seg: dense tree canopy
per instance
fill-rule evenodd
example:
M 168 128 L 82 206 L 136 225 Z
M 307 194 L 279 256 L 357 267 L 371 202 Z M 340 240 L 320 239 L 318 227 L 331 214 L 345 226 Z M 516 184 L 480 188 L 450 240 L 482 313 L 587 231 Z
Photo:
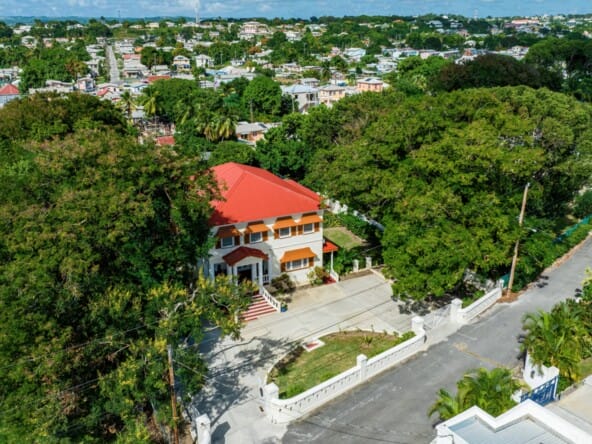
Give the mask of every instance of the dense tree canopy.
M 535 88 L 545 87 L 555 90 L 561 90 L 561 77 L 556 73 L 541 67 L 519 61 L 512 57 L 498 54 L 485 54 L 463 64 L 450 64 L 442 69 L 435 79 L 436 87 L 449 91 L 466 88 L 523 85 Z
M 380 220 L 387 227 L 382 239 L 384 261 L 395 280 L 395 295 L 423 298 L 430 295 L 439 296 L 458 288 L 467 268 L 495 279 L 505 273 L 508 267 L 513 243 L 521 234 L 516 223 L 524 185 L 531 183 L 528 205 L 528 223 L 536 228 L 562 216 L 578 190 L 590 180 L 592 147 L 589 127 L 592 117 L 590 108 L 558 93 L 519 87 L 509 88 L 467 90 L 433 97 L 421 96 L 408 98 L 394 93 L 377 96 L 362 95 L 339 103 L 333 110 L 339 117 L 341 126 L 334 140 L 341 143 L 317 150 L 311 161 L 306 180 L 308 184 Z
M 196 159 L 180 156 L 168 148 L 138 144 L 124 133 L 121 114 L 92 97 L 71 95 L 66 98 L 36 96 L 8 104 L 0 113 L 0 360 L 0 442 L 19 442 L 27 435 L 31 440 L 49 442 L 104 442 L 109 441 L 142 442 L 162 439 L 160 426 L 169 427 L 171 414 L 167 384 L 166 345 L 172 344 L 176 360 L 185 364 L 176 371 L 185 395 L 195 391 L 202 382 L 204 367 L 193 344 L 199 343 L 206 322 L 220 326 L 225 333 L 239 333 L 234 314 L 248 306 L 244 290 L 224 280 L 213 282 L 198 277 L 195 266 L 208 247 L 209 200 L 217 194 L 210 177 Z M 13 126 L 16 115 L 25 127 Z M 111 113 L 120 117 L 112 126 Z

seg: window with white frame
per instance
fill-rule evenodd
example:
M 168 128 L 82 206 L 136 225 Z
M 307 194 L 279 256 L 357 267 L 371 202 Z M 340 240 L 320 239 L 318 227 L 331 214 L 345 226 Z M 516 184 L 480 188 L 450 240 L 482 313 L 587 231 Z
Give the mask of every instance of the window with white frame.
M 279 238 L 286 238 L 291 236 L 291 228 L 289 227 L 284 227 L 286 228 L 281 228 L 278 230 L 278 234 Z
M 312 223 L 308 223 L 303 225 L 303 233 L 305 234 L 309 234 L 314 232 L 314 224 Z
M 262 241 L 263 239 L 263 233 L 261 232 L 258 232 L 254 233 L 250 233 L 249 238 L 249 242 L 252 243 L 257 243 Z
M 303 259 L 299 259 L 287 262 L 286 263 L 285 267 L 286 271 L 292 271 L 304 268 L 308 268 L 309 266 L 309 261 L 308 257 Z
M 235 244 L 235 238 L 231 236 L 229 237 L 225 237 L 220 239 L 220 244 L 221 248 L 229 248 L 234 246 Z

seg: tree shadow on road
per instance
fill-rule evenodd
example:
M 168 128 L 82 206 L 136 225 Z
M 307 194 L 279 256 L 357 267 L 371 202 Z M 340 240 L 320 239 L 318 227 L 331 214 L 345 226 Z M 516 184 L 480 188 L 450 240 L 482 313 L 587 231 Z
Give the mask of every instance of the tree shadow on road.
M 262 404 L 262 389 L 266 382 L 263 375 L 279 359 L 296 345 L 293 341 L 286 339 L 279 340 L 260 337 L 253 338 L 247 341 L 239 339 L 235 341 L 225 338 L 221 338 L 219 332 L 211 332 L 200 346 L 200 351 L 209 368 L 204 386 L 201 391 L 194 396 L 192 404 L 200 414 L 207 414 L 210 418 L 213 432 L 212 437 L 212 442 L 225 442 L 224 436 L 232 426 L 225 420 L 224 415 L 234 408 L 249 402 L 253 402 L 253 409 L 260 413 L 258 406 Z

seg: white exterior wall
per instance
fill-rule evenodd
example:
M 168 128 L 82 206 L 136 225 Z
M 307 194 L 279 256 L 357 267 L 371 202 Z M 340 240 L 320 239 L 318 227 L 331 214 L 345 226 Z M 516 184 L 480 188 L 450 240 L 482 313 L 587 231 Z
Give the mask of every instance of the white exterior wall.
M 210 251 L 208 275 L 212 275 L 215 264 L 225 263 L 223 257 L 240 246 L 258 249 L 269 256 L 269 280 L 282 274 L 280 260 L 286 252 L 309 247 L 315 255 L 314 266 L 297 270 L 284 272 L 298 285 L 302 285 L 310 283 L 307 274 L 317 266 L 323 266 L 323 225 L 321 221 L 318 231 L 307 234 L 299 234 L 285 238 L 274 239 L 273 226 L 278 218 L 274 217 L 262 220 L 269 228 L 267 241 L 255 243 L 245 243 L 245 231 L 249 223 L 256 222 L 252 221 L 237 223 L 233 225 L 241 232 L 241 244 L 228 248 L 214 248 Z M 258 263 L 260 258 L 247 257 L 233 266 L 237 267 Z M 297 223 L 302 218 L 303 214 L 299 213 L 290 215 Z M 322 218 L 322 210 L 315 213 Z

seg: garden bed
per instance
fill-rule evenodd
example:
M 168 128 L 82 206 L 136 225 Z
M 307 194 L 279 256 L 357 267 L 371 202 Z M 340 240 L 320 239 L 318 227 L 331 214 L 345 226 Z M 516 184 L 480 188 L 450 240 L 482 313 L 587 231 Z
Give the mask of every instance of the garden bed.
M 280 388 L 280 399 L 290 398 L 311 388 L 323 382 L 356 365 L 356 357 L 360 354 L 364 354 L 369 358 L 381 353 L 409 339 L 411 333 L 400 336 L 383 333 L 363 331 L 353 331 L 341 332 L 328 335 L 322 338 L 325 345 L 310 352 L 305 352 L 302 347 L 298 347 L 276 364 L 268 376 L 268 382 L 273 382 Z

